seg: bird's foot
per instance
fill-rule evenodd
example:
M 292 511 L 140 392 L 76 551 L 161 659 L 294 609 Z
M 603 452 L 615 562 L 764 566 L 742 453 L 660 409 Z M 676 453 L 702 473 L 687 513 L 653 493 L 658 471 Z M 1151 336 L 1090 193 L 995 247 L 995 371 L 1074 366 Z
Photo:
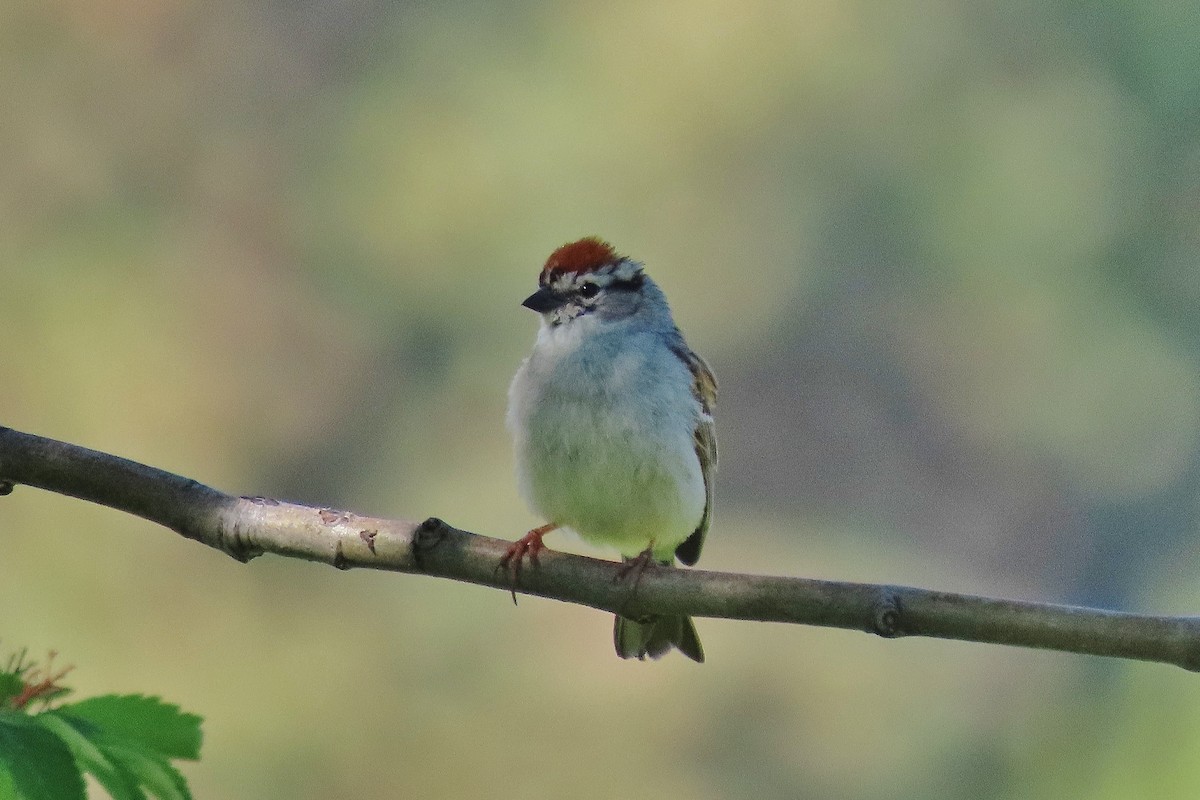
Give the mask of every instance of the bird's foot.
M 618 583 L 626 580 L 629 576 L 633 575 L 632 587 L 622 606 L 619 616 L 631 616 L 624 611 L 636 597 L 642 577 L 648 567 L 656 566 L 656 562 L 653 556 L 653 542 L 651 542 L 646 549 L 633 558 L 627 558 L 614 574 L 613 583 Z
M 530 530 L 525 536 L 513 543 L 499 561 L 495 571 L 505 570 L 511 573 L 512 580 L 510 592 L 516 605 L 516 589 L 524 560 L 527 556 L 531 564 L 535 567 L 540 565 L 538 556 L 541 551 L 547 549 L 542 540 L 544 536 L 558 528 L 558 524 L 550 523 Z
M 625 580 L 629 575 L 634 574 L 634 587 L 635 591 L 646 568 L 655 564 L 653 556 L 653 541 L 640 553 L 635 557 L 626 560 L 617 571 L 613 579 L 614 583 Z

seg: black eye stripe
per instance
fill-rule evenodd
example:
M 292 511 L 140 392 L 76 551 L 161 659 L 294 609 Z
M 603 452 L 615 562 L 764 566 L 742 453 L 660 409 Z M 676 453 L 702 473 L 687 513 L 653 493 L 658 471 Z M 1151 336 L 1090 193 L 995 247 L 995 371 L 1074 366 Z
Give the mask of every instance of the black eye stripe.
M 637 291 L 643 286 L 643 276 L 639 273 L 631 278 L 623 280 L 615 280 L 607 287 L 611 290 L 624 291 Z
M 573 294 L 583 299 L 591 299 L 597 296 L 603 291 L 637 291 L 642 288 L 644 281 L 644 276 L 639 272 L 626 279 L 614 279 L 611 273 L 598 273 L 599 281 L 585 280 L 567 280 L 563 279 L 545 280 L 545 273 L 538 282 L 544 288 L 552 289 L 566 296 Z

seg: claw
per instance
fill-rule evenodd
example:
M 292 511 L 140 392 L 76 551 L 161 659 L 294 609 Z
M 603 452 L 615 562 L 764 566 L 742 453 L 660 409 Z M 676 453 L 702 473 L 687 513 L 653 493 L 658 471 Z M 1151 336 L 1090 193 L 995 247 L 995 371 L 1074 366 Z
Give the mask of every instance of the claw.
M 635 557 L 626 559 L 622 565 L 618 568 L 612 580 L 613 584 L 625 581 L 632 573 L 634 576 L 631 589 L 622 606 L 622 612 L 636 596 L 644 573 L 648 567 L 658 565 L 653 556 L 653 540 L 644 550 Z
M 496 572 L 502 570 L 511 571 L 512 581 L 510 591 L 515 606 L 516 602 L 516 590 L 524 559 L 528 557 L 534 567 L 540 566 L 539 553 L 543 550 L 547 549 L 542 541 L 543 537 L 559 527 L 556 523 L 550 523 L 530 530 L 527 534 L 510 546 L 497 565 Z
M 613 581 L 614 583 L 625 580 L 630 573 L 637 572 L 634 581 L 634 588 L 635 592 L 646 567 L 654 564 L 653 553 L 653 541 L 649 546 L 635 557 L 625 561 L 615 574 Z

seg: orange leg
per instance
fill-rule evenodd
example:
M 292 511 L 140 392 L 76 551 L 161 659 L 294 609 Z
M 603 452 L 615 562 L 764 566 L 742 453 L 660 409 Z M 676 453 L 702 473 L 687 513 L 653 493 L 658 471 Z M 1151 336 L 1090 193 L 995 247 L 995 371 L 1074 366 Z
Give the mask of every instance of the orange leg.
M 542 541 L 543 537 L 559 527 L 557 523 L 548 523 L 531 530 L 524 536 L 511 545 L 499 562 L 497 569 L 512 570 L 512 592 L 514 604 L 516 603 L 515 591 L 524 560 L 527 556 L 534 567 L 539 566 L 538 554 L 546 548 Z

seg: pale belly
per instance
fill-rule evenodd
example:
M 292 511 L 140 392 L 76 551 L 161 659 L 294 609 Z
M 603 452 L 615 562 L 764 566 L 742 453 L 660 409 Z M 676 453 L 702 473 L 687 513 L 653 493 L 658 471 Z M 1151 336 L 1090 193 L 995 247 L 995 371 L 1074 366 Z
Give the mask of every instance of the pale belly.
M 661 559 L 669 559 L 675 548 L 693 532 L 702 518 L 705 500 L 703 480 L 690 436 L 676 435 L 653 440 L 633 432 L 599 431 L 592 427 L 588 436 L 556 435 L 549 430 L 534 438 L 522 459 L 523 487 L 532 506 L 549 521 L 571 529 L 587 542 L 615 549 L 624 556 L 634 556 L 653 544 L 654 554 Z
M 518 479 L 526 500 L 548 522 L 572 529 L 585 540 L 632 557 L 652 545 L 654 554 L 664 561 L 700 525 L 705 505 L 705 486 L 693 438 L 699 406 L 691 392 L 692 378 L 685 365 L 672 355 L 657 337 L 646 335 L 633 342 L 617 337 L 592 338 L 588 358 L 578 351 L 586 319 L 571 327 L 539 331 L 539 350 L 524 363 L 510 390 L 509 426 L 516 434 Z M 659 359 L 652 370 L 649 365 L 652 356 Z

